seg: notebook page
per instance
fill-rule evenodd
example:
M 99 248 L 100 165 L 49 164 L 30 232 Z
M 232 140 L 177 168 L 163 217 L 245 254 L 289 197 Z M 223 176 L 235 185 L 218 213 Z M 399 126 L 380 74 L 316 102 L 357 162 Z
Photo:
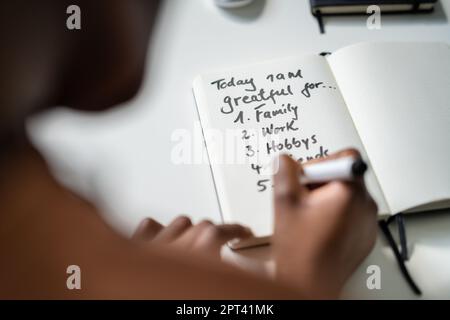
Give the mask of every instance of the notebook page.
M 395 213 L 424 204 L 450 198 L 450 48 L 448 44 L 428 43 L 365 43 L 348 47 L 337 51 L 328 58 L 329 62 L 359 134 L 372 163 L 374 170 L 391 211 Z
M 315 55 L 299 58 L 291 58 L 263 63 L 241 68 L 199 76 L 194 82 L 194 93 L 208 152 L 222 214 L 224 222 L 237 222 L 251 227 L 256 236 L 269 236 L 272 232 L 272 193 L 271 170 L 273 157 L 280 153 L 286 153 L 301 161 L 323 156 L 348 147 L 355 147 L 364 152 L 360 141 L 325 58 Z M 380 200 L 381 194 L 373 175 L 369 172 L 367 179 L 373 191 Z

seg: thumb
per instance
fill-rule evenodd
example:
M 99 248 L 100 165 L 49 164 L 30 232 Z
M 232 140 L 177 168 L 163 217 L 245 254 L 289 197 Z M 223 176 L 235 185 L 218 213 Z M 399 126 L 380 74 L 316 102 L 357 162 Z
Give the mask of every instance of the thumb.
M 300 184 L 300 177 L 303 173 L 302 167 L 297 162 L 287 155 L 281 155 L 278 159 L 278 169 L 274 177 L 274 192 L 275 212 L 290 210 L 296 207 L 304 196 L 309 192 L 304 186 Z

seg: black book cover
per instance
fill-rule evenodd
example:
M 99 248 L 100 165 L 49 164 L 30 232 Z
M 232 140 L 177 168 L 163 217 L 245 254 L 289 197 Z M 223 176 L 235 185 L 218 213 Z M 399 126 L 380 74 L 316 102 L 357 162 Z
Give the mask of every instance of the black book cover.
M 356 14 L 354 8 L 375 5 L 379 5 L 382 9 L 388 9 L 391 5 L 394 10 L 386 10 L 392 12 L 419 11 L 421 12 L 426 11 L 431 11 L 437 0 L 310 0 L 311 8 L 313 15 L 322 14 L 322 15 L 335 14 Z M 395 9 L 399 5 L 407 5 L 409 9 Z M 341 8 L 334 13 L 329 8 Z M 347 8 L 349 12 L 345 12 Z M 424 5 L 428 5 L 425 8 Z
M 438 0 L 310 0 L 311 6 L 315 7 L 332 6 L 344 6 L 367 5 L 383 5 L 408 4 L 412 5 L 426 3 L 436 3 Z

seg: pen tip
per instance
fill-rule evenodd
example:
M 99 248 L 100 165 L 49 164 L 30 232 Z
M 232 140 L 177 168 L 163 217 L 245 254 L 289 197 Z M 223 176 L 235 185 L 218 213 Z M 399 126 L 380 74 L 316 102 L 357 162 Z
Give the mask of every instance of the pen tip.
M 368 168 L 366 163 L 361 159 L 358 159 L 353 163 L 352 168 L 352 172 L 354 176 L 361 176 L 366 172 L 367 168 Z

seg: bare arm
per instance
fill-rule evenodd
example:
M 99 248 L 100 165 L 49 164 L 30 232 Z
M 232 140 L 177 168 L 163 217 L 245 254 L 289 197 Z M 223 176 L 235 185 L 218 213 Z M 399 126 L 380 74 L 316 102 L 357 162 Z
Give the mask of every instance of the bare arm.
M 276 213 L 275 219 L 274 248 L 277 273 L 275 279 L 271 280 L 247 273 L 221 262 L 213 257 L 186 249 L 200 243 L 216 252 L 219 247 L 210 244 L 221 244 L 233 236 L 244 236 L 247 231 L 238 225 L 224 233 L 208 233 L 192 233 L 195 237 L 179 236 L 180 244 L 172 247 L 155 240 L 155 231 L 145 246 L 117 235 L 102 219 L 94 207 L 63 188 L 53 180 L 44 162 L 34 150 L 27 148 L 10 165 L 0 186 L 1 203 L 0 230 L 0 254 L 2 262 L 0 266 L 0 298 L 168 298 L 172 299 L 217 298 L 281 299 L 286 298 L 336 298 L 347 278 L 371 250 L 376 232 L 376 209 L 361 180 L 351 184 L 335 182 L 309 191 L 297 183 L 302 168 L 288 157 L 282 158 L 280 170 L 275 179 Z M 66 268 L 70 265 L 78 265 L 81 269 L 81 290 L 68 290 Z M 196 227 L 188 226 L 191 231 Z
M 2 197 L 0 222 L 0 254 L 2 262 L 0 266 L 0 297 L 5 298 L 181 298 L 299 298 L 299 294 L 294 290 L 269 280 L 257 277 L 239 270 L 221 262 L 217 259 L 210 259 L 203 255 L 161 245 L 156 243 L 143 246 L 124 238 L 117 234 L 103 221 L 94 207 L 70 193 L 54 181 L 41 158 L 33 150 L 26 148 L 11 164 L 10 170 L 4 172 L 0 190 Z M 66 283 L 67 275 L 66 270 L 69 265 L 78 265 L 81 269 L 81 290 L 67 290 Z

